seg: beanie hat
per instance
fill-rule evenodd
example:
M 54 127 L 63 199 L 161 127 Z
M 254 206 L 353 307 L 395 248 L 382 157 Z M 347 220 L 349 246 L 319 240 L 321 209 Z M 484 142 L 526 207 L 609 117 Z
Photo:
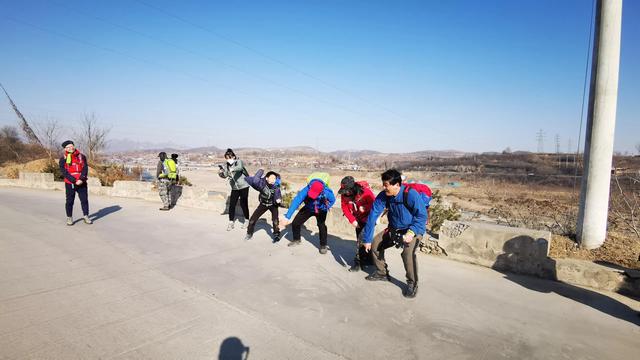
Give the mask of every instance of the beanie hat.
M 72 144 L 70 145 L 74 145 L 74 142 L 70 140 L 67 140 L 63 142 L 61 146 L 63 147 L 61 148 L 65 148 L 66 146 Z

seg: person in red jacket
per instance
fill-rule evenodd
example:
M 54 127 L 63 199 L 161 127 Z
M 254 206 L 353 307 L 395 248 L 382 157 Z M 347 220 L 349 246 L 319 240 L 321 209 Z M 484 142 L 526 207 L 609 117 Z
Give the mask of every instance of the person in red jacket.
M 71 140 L 67 140 L 61 144 L 64 149 L 64 154 L 59 161 L 60 170 L 64 178 L 65 185 L 66 199 L 65 207 L 67 218 L 67 225 L 73 225 L 73 220 L 72 215 L 74 202 L 76 192 L 80 200 L 84 217 L 83 219 L 86 224 L 92 224 L 92 220 L 89 217 L 88 190 L 87 188 L 88 166 L 86 157 L 77 150 Z
M 348 271 L 358 271 L 366 265 L 371 263 L 370 253 L 365 251 L 362 245 L 360 235 L 365 226 L 374 201 L 375 201 L 375 196 L 366 181 L 362 181 L 356 182 L 352 176 L 346 176 L 341 181 L 341 187 L 338 192 L 341 196 L 341 205 L 344 215 L 356 231 L 357 245 L 354 263 Z

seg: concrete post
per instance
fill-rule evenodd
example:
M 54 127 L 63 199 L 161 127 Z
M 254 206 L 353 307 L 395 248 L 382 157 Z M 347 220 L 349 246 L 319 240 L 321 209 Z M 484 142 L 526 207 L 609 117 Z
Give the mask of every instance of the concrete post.
M 589 101 L 589 107 L 586 132 L 584 164 L 577 229 L 578 240 L 583 248 L 592 249 L 600 247 L 604 242 L 606 234 L 613 148 L 617 100 L 620 49 L 622 0 L 598 0 L 596 6 L 595 30 Z

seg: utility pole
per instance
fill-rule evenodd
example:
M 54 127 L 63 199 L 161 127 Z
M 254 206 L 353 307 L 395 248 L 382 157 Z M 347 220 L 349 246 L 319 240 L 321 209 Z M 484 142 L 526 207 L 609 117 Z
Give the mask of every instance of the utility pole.
M 543 130 L 541 129 L 537 132 L 536 137 L 538 145 L 537 152 L 539 153 L 543 153 L 544 151 L 544 139 L 545 135 Z
M 596 6 L 594 39 L 589 100 L 584 156 L 584 170 L 582 181 L 577 228 L 577 236 L 582 248 L 592 249 L 600 247 L 604 242 L 606 235 L 614 135 L 616 114 L 619 70 L 622 8 L 622 0 L 597 0 Z

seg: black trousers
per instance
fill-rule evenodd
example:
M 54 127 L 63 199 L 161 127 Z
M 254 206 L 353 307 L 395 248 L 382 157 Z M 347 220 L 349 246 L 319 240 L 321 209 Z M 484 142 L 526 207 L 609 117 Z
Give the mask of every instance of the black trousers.
M 78 185 L 65 183 L 65 187 L 66 199 L 65 208 L 67 217 L 72 217 L 73 209 L 75 198 L 76 193 L 77 193 L 81 203 L 81 207 L 83 212 L 83 215 L 88 216 L 89 214 L 88 193 L 88 189 L 85 182 L 83 185 L 79 186 Z
M 301 238 L 301 226 L 311 217 L 316 217 L 317 223 L 319 230 L 320 241 L 320 246 L 327 246 L 327 227 L 325 223 L 327 215 L 327 211 L 318 211 L 318 213 L 314 213 L 306 207 L 303 207 L 297 214 L 293 219 L 292 224 L 293 240 L 298 242 Z
M 252 235 L 255 229 L 255 225 L 258 219 L 268 210 L 271 212 L 273 231 L 274 236 L 279 234 L 279 230 L 278 226 L 279 222 L 278 215 L 278 205 L 276 204 L 269 206 L 263 204 L 259 204 L 257 208 L 256 208 L 251 216 L 247 229 L 247 234 Z
M 245 219 L 249 219 L 248 197 L 249 191 L 249 187 L 243 189 L 237 190 L 232 190 L 230 195 L 229 212 L 228 211 L 230 221 L 234 221 L 235 219 L 236 206 L 239 198 L 240 198 L 240 203 L 244 217 Z

